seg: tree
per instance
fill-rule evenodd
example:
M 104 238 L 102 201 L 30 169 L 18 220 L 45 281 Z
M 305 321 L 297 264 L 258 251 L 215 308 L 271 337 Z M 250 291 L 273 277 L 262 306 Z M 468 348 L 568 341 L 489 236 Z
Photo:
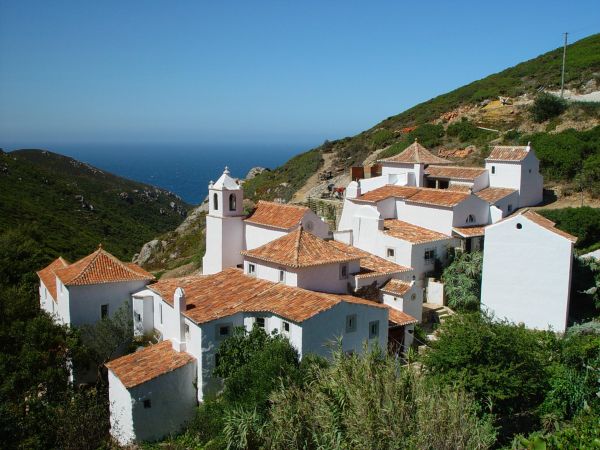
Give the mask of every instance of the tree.
M 535 122 L 543 122 L 560 115 L 564 112 L 567 107 L 567 103 L 554 95 L 543 93 L 537 96 L 531 108 L 532 115 Z
M 133 324 L 130 310 L 126 302 L 112 316 L 106 317 L 95 323 L 81 326 L 78 330 L 81 340 L 82 346 L 76 356 L 76 369 L 91 365 L 98 373 L 97 379 L 101 381 L 101 374 L 104 373 L 104 364 L 118 356 L 130 351 L 134 340 Z
M 548 375 L 547 366 L 557 348 L 556 338 L 554 333 L 529 330 L 523 327 L 504 322 L 494 321 L 491 317 L 478 313 L 462 313 L 447 318 L 440 328 L 437 340 L 433 341 L 422 359 L 426 372 L 447 384 L 461 386 L 474 395 L 482 407 L 502 418 L 510 418 L 516 424 L 515 414 L 534 414 L 536 409 L 542 402 L 548 386 Z
M 453 258 L 451 263 L 444 271 L 442 277 L 445 292 L 448 299 L 448 304 L 451 308 L 459 310 L 478 310 L 480 302 L 483 256 L 481 252 L 464 253 L 460 252 Z
M 433 380 L 429 380 L 410 367 L 402 367 L 398 360 L 377 350 L 348 357 L 339 350 L 334 353 L 332 365 L 316 369 L 315 380 L 302 386 L 294 385 L 278 389 L 271 397 L 272 405 L 268 421 L 262 430 L 256 430 L 263 438 L 266 448 L 314 449 L 327 448 L 394 449 L 401 448 L 470 449 L 488 448 L 494 443 L 495 433 L 488 418 L 479 418 L 477 406 L 462 390 L 440 385 Z M 236 435 L 231 437 L 235 440 L 240 438 Z

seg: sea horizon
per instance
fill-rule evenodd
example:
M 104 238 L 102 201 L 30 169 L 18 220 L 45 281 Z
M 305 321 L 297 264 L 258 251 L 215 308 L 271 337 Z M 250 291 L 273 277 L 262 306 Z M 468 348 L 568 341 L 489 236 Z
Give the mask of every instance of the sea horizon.
M 216 180 L 227 166 L 235 178 L 244 178 L 250 169 L 258 166 L 273 169 L 283 164 L 292 157 L 318 145 L 314 143 L 294 144 L 260 143 L 214 143 L 178 143 L 174 144 L 148 143 L 68 143 L 64 144 L 36 145 L 11 145 L 3 148 L 6 152 L 27 148 L 37 148 L 68 156 L 119 176 L 168 190 L 176 194 L 189 204 L 196 205 L 202 202 L 208 193 L 208 182 Z

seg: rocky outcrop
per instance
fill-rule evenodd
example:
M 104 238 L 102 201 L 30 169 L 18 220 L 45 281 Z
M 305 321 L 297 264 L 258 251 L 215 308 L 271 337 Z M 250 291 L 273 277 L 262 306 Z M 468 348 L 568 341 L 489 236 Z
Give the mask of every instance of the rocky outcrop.
M 252 179 L 258 175 L 269 169 L 262 167 L 257 166 L 250 169 L 245 178 L 244 181 L 250 180 Z
M 162 251 L 166 245 L 167 242 L 156 239 L 151 241 L 144 244 L 142 248 L 138 254 L 134 255 L 133 260 L 134 263 L 144 266 L 148 265 L 153 259 L 154 256 Z

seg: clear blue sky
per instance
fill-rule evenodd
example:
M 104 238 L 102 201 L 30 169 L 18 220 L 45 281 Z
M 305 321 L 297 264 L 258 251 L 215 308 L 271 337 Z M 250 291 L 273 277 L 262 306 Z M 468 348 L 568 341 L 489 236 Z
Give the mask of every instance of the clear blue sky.
M 571 31 L 574 40 L 600 31 L 600 3 L 594 1 L 420 1 L 416 2 L 329 0 L 307 1 L 141 1 L 56 1 L 0 0 L 0 145 L 50 146 L 54 143 L 151 142 L 315 142 L 351 135 L 419 102 L 562 45 L 562 31 Z

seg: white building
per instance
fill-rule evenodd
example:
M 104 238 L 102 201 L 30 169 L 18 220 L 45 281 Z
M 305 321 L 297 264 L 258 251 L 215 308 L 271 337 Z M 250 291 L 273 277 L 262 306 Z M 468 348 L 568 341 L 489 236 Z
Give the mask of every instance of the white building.
M 320 237 L 327 237 L 329 233 L 329 226 L 308 208 L 299 206 L 260 201 L 254 212 L 247 217 L 243 210 L 243 189 L 230 175 L 227 167 L 216 183 L 209 183 L 209 211 L 206 217 L 206 251 L 203 261 L 203 274 L 213 274 L 229 267 L 236 267 L 242 263 L 241 251 L 250 250 L 280 237 L 292 231 L 300 226 Z
M 78 326 L 86 324 L 92 324 L 103 318 L 113 314 L 125 304 L 131 308 L 131 294 L 141 289 L 155 279 L 152 275 L 133 263 L 124 263 L 101 248 L 71 265 L 61 257 L 57 259 L 48 266 L 37 273 L 40 280 L 39 292 L 41 308 L 53 316 L 57 323 Z
M 365 342 L 384 348 L 388 340 L 388 308 L 384 305 L 357 297 L 316 292 L 269 281 L 245 274 L 239 269 L 230 268 L 209 276 L 194 276 L 160 281 L 134 295 L 134 320 L 136 328 L 142 332 L 158 331 L 164 339 L 162 343 L 114 360 L 107 364 L 109 371 L 109 393 L 111 408 L 111 433 L 122 444 L 157 439 L 180 428 L 193 414 L 198 402 L 206 395 L 217 392 L 221 387 L 221 381 L 212 375 L 216 363 L 215 355 L 220 343 L 239 326 L 249 329 L 255 324 L 269 333 L 276 330 L 287 336 L 300 355 L 311 353 L 329 356 L 332 346 L 340 339 L 343 351 L 360 352 Z
M 546 329 L 562 332 L 566 329 L 567 323 L 571 277 L 573 246 L 577 238 L 557 229 L 551 221 L 530 210 L 523 211 L 486 228 L 482 284 L 482 307 L 492 312 L 497 319 L 505 319 L 517 323 L 522 323 L 531 328 Z

